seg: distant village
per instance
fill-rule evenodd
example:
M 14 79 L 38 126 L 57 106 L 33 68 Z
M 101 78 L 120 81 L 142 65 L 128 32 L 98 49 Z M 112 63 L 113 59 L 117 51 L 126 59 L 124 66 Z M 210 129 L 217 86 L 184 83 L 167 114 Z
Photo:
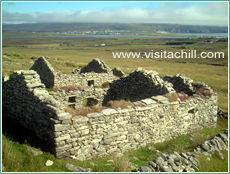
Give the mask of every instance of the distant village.
M 126 30 L 102 30 L 94 31 L 96 30 L 90 31 L 92 30 L 87 31 L 83 31 L 75 30 L 74 31 L 58 32 L 55 33 L 60 34 L 72 34 L 87 35 L 115 35 L 128 34 L 133 33 L 137 34 L 137 33 L 132 31 Z M 169 32 L 163 31 L 158 31 L 154 33 L 160 33 L 162 34 L 167 33 Z M 144 30 L 139 33 L 148 33 L 148 31 L 144 31 Z
M 75 30 L 73 31 L 59 32 L 55 32 L 58 34 L 77 34 L 86 35 L 90 34 L 95 35 L 105 34 L 120 35 L 121 33 L 122 32 L 122 33 L 125 32 L 127 33 L 127 31 L 119 31 L 120 32 L 111 30 L 97 31 L 83 31 Z

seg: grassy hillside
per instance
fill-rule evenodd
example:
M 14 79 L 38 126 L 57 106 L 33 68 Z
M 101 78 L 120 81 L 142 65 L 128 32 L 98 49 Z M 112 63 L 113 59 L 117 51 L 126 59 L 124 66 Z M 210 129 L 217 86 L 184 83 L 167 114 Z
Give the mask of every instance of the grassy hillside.
M 50 38 L 16 39 L 9 39 L 3 38 L 2 71 L 3 75 L 8 75 L 15 70 L 25 69 L 29 69 L 36 58 L 40 56 L 50 56 L 49 60 L 54 68 L 65 73 L 70 73 L 74 68 L 85 65 L 94 58 L 100 58 L 112 68 L 119 67 L 124 71 L 128 73 L 134 70 L 138 67 L 142 67 L 148 70 L 154 70 L 160 73 L 162 76 L 167 74 L 172 75 L 181 73 L 197 81 L 203 81 L 214 89 L 218 96 L 218 105 L 226 110 L 228 109 L 228 51 L 227 42 L 218 42 L 218 39 L 193 39 L 193 44 L 172 45 L 166 43 L 181 42 L 183 40 L 169 39 L 137 38 Z M 3 119 L 2 156 L 3 165 L 6 171 L 41 172 L 51 172 L 55 171 L 64 172 L 69 172 L 65 167 L 66 163 L 76 164 L 82 167 L 91 167 L 95 171 L 105 172 L 120 171 L 131 171 L 127 164 L 131 164 L 139 168 L 142 165 L 146 165 L 148 161 L 153 160 L 159 154 L 158 150 L 161 152 L 171 152 L 175 150 L 179 152 L 190 151 L 195 147 L 228 127 L 228 120 L 218 120 L 218 124 L 217 128 L 206 128 L 200 131 L 195 132 L 192 134 L 184 135 L 167 142 L 155 144 L 150 144 L 145 147 L 125 153 L 122 158 L 118 158 L 113 155 L 107 157 L 94 159 L 81 162 L 81 161 L 61 159 L 57 159 L 46 149 L 42 147 L 38 139 L 33 135 L 27 133 L 31 131 L 20 128 L 21 132 L 15 132 L 17 124 L 10 125 L 6 123 L 12 123 Z M 142 52 L 166 50 L 169 51 L 180 51 L 181 49 L 186 50 L 196 49 L 198 53 L 205 51 L 223 51 L 226 57 L 219 59 L 114 59 L 111 52 L 120 51 L 133 51 Z M 216 154 L 209 162 L 201 156 L 200 172 L 212 171 L 221 172 L 227 171 L 228 163 L 228 153 L 224 151 L 225 160 L 221 160 Z M 31 148 L 37 150 L 41 149 L 44 153 L 35 157 L 31 152 Z M 54 165 L 47 167 L 44 163 L 49 159 L 54 161 Z M 103 42 L 107 46 L 100 46 Z M 111 160 L 115 161 L 112 164 Z M 211 40 L 211 42 L 206 41 Z
M 38 56 L 50 56 L 49 60 L 55 69 L 65 73 L 70 73 L 76 67 L 85 65 L 94 58 L 99 58 L 101 59 L 112 68 L 115 67 L 119 67 L 124 71 L 128 73 L 134 70 L 138 67 L 142 67 L 148 70 L 154 70 L 160 73 L 162 76 L 167 74 L 172 75 L 179 73 L 181 73 L 197 81 L 203 81 L 212 87 L 219 97 L 219 106 L 227 110 L 228 74 L 228 53 L 227 42 L 218 42 L 218 39 L 208 39 L 213 41 L 211 42 L 206 42 L 207 39 L 193 39 L 188 41 L 194 44 L 171 45 L 167 45 L 167 43 L 178 42 L 183 42 L 179 39 L 164 39 L 142 38 L 28 38 L 26 39 L 3 39 L 3 74 L 10 74 L 13 70 L 27 69 L 31 66 L 30 62 L 35 60 Z M 112 56 L 112 52 L 118 52 L 122 51 L 133 52 L 154 52 L 163 50 L 170 51 L 180 51 L 183 49 L 184 51 L 193 50 L 197 50 L 197 54 L 204 51 L 213 52 L 217 51 L 224 52 L 225 57 L 218 59 L 137 59 L 114 59 Z M 12 64 L 4 63 L 5 62 L 13 62 Z M 106 46 L 100 46 L 103 42 Z

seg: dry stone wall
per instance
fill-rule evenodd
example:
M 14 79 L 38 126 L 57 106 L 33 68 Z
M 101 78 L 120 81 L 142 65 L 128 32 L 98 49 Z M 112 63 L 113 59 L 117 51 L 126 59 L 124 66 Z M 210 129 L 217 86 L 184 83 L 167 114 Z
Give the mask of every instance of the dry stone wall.
M 75 72 L 71 74 L 64 74 L 60 72 L 54 70 L 54 69 L 51 64 L 47 61 L 47 57 L 39 57 L 35 62 L 30 69 L 36 71 L 39 75 L 42 83 L 44 83 L 47 88 L 58 88 L 66 86 L 80 86 L 84 88 L 86 88 L 90 86 L 98 86 L 100 87 L 103 83 L 107 82 L 111 82 L 114 80 L 118 79 L 119 77 L 124 75 L 124 73 L 118 69 L 116 69 L 112 71 L 102 60 L 98 59 L 94 59 L 87 65 L 81 69 L 77 69 L 73 71 Z
M 47 88 L 53 88 L 55 84 L 54 85 L 55 81 L 55 76 L 56 72 L 55 71 L 51 65 L 46 59 L 45 57 L 42 57 L 38 58 L 30 69 L 33 70 L 35 70 L 39 75 L 42 82 L 43 83 L 44 83 Z
M 110 69 L 102 60 L 98 59 L 94 59 L 90 62 L 89 63 L 89 64 L 81 69 L 80 72 L 81 73 L 93 72 L 98 73 L 107 73 L 112 70 L 110 70 Z
M 76 109 L 80 109 L 82 107 L 87 105 L 87 101 L 88 101 L 91 99 L 97 101 L 94 105 L 101 106 L 103 102 L 104 96 L 106 93 L 107 89 L 97 88 L 87 88 L 87 89 L 72 91 L 67 91 L 63 90 L 53 91 L 49 92 L 55 99 L 61 103 L 66 106 L 70 106 Z
M 86 88 L 91 86 L 94 87 L 101 87 L 102 84 L 106 82 L 111 82 L 119 78 L 116 76 L 114 76 L 112 72 L 106 73 L 98 73 L 88 72 L 90 73 L 86 73 L 78 74 L 80 73 L 72 74 L 67 74 L 57 73 L 55 81 L 55 85 L 56 87 L 71 86 L 79 86 L 83 88 Z
M 196 96 L 184 102 L 169 103 L 166 98 L 161 96 L 145 99 L 141 101 L 145 106 L 139 107 L 141 106 L 132 107 L 124 109 L 105 109 L 100 113 L 91 113 L 86 116 L 76 116 L 69 119 L 66 125 L 60 125 L 63 129 L 55 131 L 55 141 L 57 145 L 57 156 L 61 158 L 70 156 L 75 159 L 83 160 L 98 156 L 103 156 L 115 153 L 125 152 L 131 149 L 135 149 L 144 146 L 148 143 L 155 142 L 155 143 L 164 141 L 180 135 L 185 134 L 204 127 L 215 127 L 217 119 L 217 97 L 214 93 L 212 97 L 202 98 Z
M 3 101 L 3 112 L 4 116 L 9 117 L 14 120 L 18 121 L 18 123 L 36 133 L 37 136 L 47 144 L 55 154 L 55 143 L 54 138 L 55 130 L 54 128 L 56 123 L 60 123 L 64 116 L 65 118 L 69 118 L 72 116 L 68 113 L 64 112 L 64 106 L 60 103 L 59 103 L 46 91 L 45 86 L 41 81 L 38 74 L 33 70 L 20 70 L 22 71 L 17 71 L 10 75 L 3 83 L 3 95 L 2 93 Z
M 162 94 L 175 92 L 171 83 L 164 81 L 153 71 L 148 72 L 143 70 L 138 70 L 123 78 L 111 84 L 110 90 L 117 95 L 114 99 L 126 96 L 133 101 L 134 106 L 130 106 L 124 109 L 114 109 L 108 108 L 103 110 L 99 113 L 90 113 L 86 116 L 73 116 L 65 112 L 66 102 L 62 97 L 46 90 L 45 85 L 41 81 L 41 73 L 31 70 L 15 71 L 9 78 L 4 78 L 3 89 L 3 108 L 5 115 L 16 120 L 25 127 L 36 133 L 39 138 L 48 144 L 57 157 L 61 158 L 70 157 L 76 159 L 83 160 L 101 156 L 109 155 L 113 153 L 121 153 L 126 151 L 144 146 L 148 143 L 155 143 L 164 141 L 180 135 L 189 133 L 195 130 L 205 127 L 215 127 L 217 120 L 217 95 L 214 93 L 208 96 L 200 96 L 195 94 L 187 100 L 183 101 L 170 102 Z M 81 98 L 75 98 L 76 103 L 84 97 L 93 94 L 95 89 L 90 90 L 88 89 L 74 94 Z M 198 87 L 203 85 L 199 83 L 193 83 Z M 136 95 L 139 98 L 131 98 Z M 100 94 L 106 93 L 103 90 Z M 73 98 L 69 100 L 73 101 Z
M 112 83 L 110 89 L 109 89 L 106 97 L 105 98 L 105 103 L 110 100 L 116 100 L 123 99 L 132 101 L 136 101 L 150 97 L 156 95 L 162 95 L 168 93 L 172 93 L 176 91 L 172 88 L 172 84 L 165 81 L 159 76 L 157 72 L 153 71 L 147 71 L 140 68 L 138 69 L 127 76 L 123 78 L 117 80 Z
M 181 74 L 178 74 L 174 76 L 167 76 L 163 77 L 163 80 L 173 84 L 173 88 L 174 88 L 176 92 L 182 92 L 182 91 L 189 95 L 193 95 L 197 89 L 204 88 L 210 91 L 210 92 L 214 92 L 213 91 L 209 86 L 202 82 L 194 82 L 191 78 L 187 77 L 186 76 Z

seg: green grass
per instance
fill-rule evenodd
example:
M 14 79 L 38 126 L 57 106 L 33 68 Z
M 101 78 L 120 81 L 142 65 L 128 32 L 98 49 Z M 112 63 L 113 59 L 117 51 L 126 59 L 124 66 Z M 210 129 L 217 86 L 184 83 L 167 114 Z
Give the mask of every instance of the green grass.
M 218 95 L 218 105 L 228 111 L 228 48 L 227 43 L 215 42 L 213 44 L 207 43 L 203 43 L 205 39 L 193 39 L 194 44 L 190 45 L 186 45 L 185 50 L 195 49 L 199 52 L 207 50 L 211 47 L 211 51 L 224 51 L 225 55 L 225 59 L 144 59 L 112 59 L 112 51 L 156 51 L 164 50 L 171 51 L 177 51 L 181 50 L 181 46 L 169 45 L 164 44 L 167 42 L 176 42 L 179 40 L 173 39 L 132 38 L 43 38 L 21 39 L 3 39 L 3 61 L 26 63 L 30 61 L 35 61 L 36 57 L 45 56 L 50 56 L 49 61 L 55 69 L 65 73 L 71 73 L 74 68 L 86 65 L 90 61 L 94 58 L 99 58 L 105 61 L 111 68 L 120 67 L 124 72 L 128 73 L 134 70 L 138 67 L 143 67 L 144 69 L 157 71 L 162 76 L 167 74 L 174 75 L 178 73 L 182 73 L 196 81 L 202 81 L 211 86 Z M 180 152 L 189 151 L 206 140 L 214 136 L 219 132 L 228 127 L 228 120 L 218 120 L 218 124 L 216 128 L 206 128 L 188 135 L 183 135 L 162 143 L 153 144 L 149 144 L 145 147 L 125 153 L 123 158 L 118 159 L 112 156 L 83 161 L 56 159 L 52 153 L 45 152 L 41 155 L 35 157 L 27 150 L 28 146 L 39 147 L 30 142 L 26 138 L 20 141 L 3 131 L 2 144 L 3 149 L 2 154 L 3 164 L 7 171 L 29 171 L 50 172 L 54 171 L 65 172 L 69 172 L 65 167 L 66 162 L 88 168 L 90 167 L 97 171 L 103 172 L 122 171 L 122 170 L 129 171 L 127 168 L 127 161 L 134 163 L 138 168 L 142 165 L 147 165 L 149 161 L 155 159 L 159 154 L 154 150 L 148 148 L 152 146 L 161 151 L 169 153 L 176 151 Z M 200 171 L 226 171 L 227 163 L 215 156 L 209 161 L 202 159 Z M 14 70 L 29 69 L 31 65 L 3 65 L 2 68 L 3 75 L 11 74 Z M 46 168 L 45 163 L 47 159 L 54 161 L 54 165 Z M 95 44 L 100 44 L 105 43 L 109 46 L 103 47 L 95 47 Z M 109 165 L 108 160 L 114 160 L 116 164 Z M 71 44 L 66 45 L 59 46 L 64 42 Z M 97 166 L 91 166 L 92 162 Z M 224 152 L 225 157 L 228 154 Z M 216 66 L 212 64 L 222 65 Z M 134 157 L 138 158 L 136 161 Z
M 60 171 L 68 171 L 65 167 L 62 162 L 62 160 L 55 159 L 55 157 L 51 154 L 47 152 L 44 152 L 44 154 L 34 157 L 27 149 L 28 144 L 20 144 L 19 142 L 13 141 L 8 138 L 4 135 L 2 137 L 2 148 L 3 148 L 2 152 L 3 166 L 5 167 L 5 171 L 12 172 L 25 172 L 32 171 L 36 172 L 43 171 L 51 172 Z M 45 165 L 45 161 L 49 159 L 56 162 L 54 164 L 52 167 L 46 167 Z
M 227 128 L 227 124 L 226 120 L 219 120 L 216 128 L 205 128 L 201 130 L 195 132 L 191 134 L 183 135 L 162 143 L 151 143 L 143 147 L 136 150 L 132 150 L 124 153 L 123 157 L 117 158 L 113 155 L 105 157 L 101 157 L 89 160 L 83 161 L 60 159 L 55 158 L 54 155 L 49 152 L 45 152 L 41 155 L 33 156 L 29 150 L 28 152 L 28 148 L 32 145 L 28 143 L 26 138 L 21 144 L 19 141 L 12 140 L 11 136 L 5 132 L 2 137 L 2 145 L 3 149 L 2 154 L 3 164 L 5 168 L 5 171 L 24 172 L 58 172 L 69 172 L 65 167 L 66 163 L 70 163 L 76 165 L 86 168 L 92 168 L 94 172 L 103 172 L 126 171 L 130 171 L 131 169 L 127 167 L 127 162 L 130 162 L 134 164 L 138 167 L 140 167 L 143 165 L 147 165 L 149 161 L 154 160 L 161 153 L 172 153 L 173 151 L 182 152 L 192 151 L 192 149 L 206 140 L 211 138 L 223 130 Z M 208 165 L 213 165 L 216 163 L 221 163 L 216 171 L 226 171 L 226 166 L 227 152 L 225 152 L 225 161 L 215 157 L 210 161 L 201 158 L 200 171 L 209 171 L 207 170 L 215 171 L 216 167 L 205 167 Z M 48 159 L 53 161 L 55 165 L 48 167 L 45 166 L 45 163 Z M 195 142 L 191 139 L 195 137 L 199 137 L 198 143 L 196 138 Z M 108 162 L 108 160 L 113 160 L 115 163 Z M 148 148 L 153 146 L 155 149 Z M 92 166 L 92 162 L 96 165 Z M 155 150 L 156 148 L 160 153 Z
M 143 67 L 144 69 L 157 71 L 162 76 L 167 74 L 172 75 L 179 73 L 181 73 L 195 80 L 204 82 L 211 86 L 218 95 L 219 101 L 219 106 L 228 111 L 228 99 L 227 95 L 228 91 L 228 49 L 227 42 L 218 42 L 210 43 L 204 43 L 205 38 L 201 39 L 193 39 L 194 44 L 185 46 L 187 47 L 183 50 L 191 50 L 196 49 L 198 53 L 205 51 L 222 51 L 226 54 L 224 59 L 114 59 L 112 56 L 112 52 L 119 51 L 131 51 L 144 52 L 165 50 L 168 51 L 180 51 L 182 46 L 170 45 L 166 45 L 167 42 L 178 42 L 178 39 L 164 39 L 142 38 L 38 38 L 16 39 L 3 39 L 3 56 L 4 54 L 3 61 L 19 62 L 23 63 L 36 60 L 33 57 L 46 56 L 50 56 L 49 60 L 53 67 L 58 70 L 65 73 L 71 73 L 74 68 L 85 65 L 94 58 L 99 58 L 105 61 L 111 68 L 120 67 L 124 72 L 129 73 L 139 67 Z M 16 70 L 25 69 L 29 69 L 31 65 L 6 65 L 3 64 L 3 74 L 9 74 Z M 94 45 L 96 44 L 100 44 L 102 43 L 106 43 L 107 47 L 100 47 Z M 71 43 L 69 46 L 60 46 L 62 42 Z
M 224 150 L 222 152 L 224 156 L 224 159 L 221 159 L 220 155 L 216 152 L 214 153 L 210 159 L 210 160 L 211 161 L 207 160 L 207 157 L 203 155 L 200 156 L 200 164 L 198 168 L 199 168 L 199 172 L 228 172 L 228 151 Z
M 96 172 L 105 172 L 120 171 L 119 166 L 122 167 L 124 162 L 125 163 L 127 162 L 127 160 L 123 160 L 123 158 L 118 159 L 113 156 L 93 159 L 91 160 L 82 161 L 62 159 L 58 159 L 52 154 L 48 152 L 43 152 L 43 154 L 34 157 L 30 151 L 28 151 L 28 147 L 30 147 L 30 145 L 26 143 L 20 143 L 16 141 L 13 141 L 8 137 L 3 134 L 2 139 L 3 152 L 2 153 L 3 165 L 5 168 L 4 172 L 5 171 L 10 172 L 68 172 L 69 170 L 65 168 L 65 164 L 69 163 L 80 166 L 86 168 L 91 168 Z M 47 167 L 45 164 L 48 159 L 54 162 L 55 163 L 51 166 Z M 107 161 L 110 160 L 117 161 L 115 165 L 112 163 Z M 95 166 L 90 164 L 92 164 L 92 161 L 95 165 Z M 112 164 L 113 165 L 108 165 L 108 164 Z

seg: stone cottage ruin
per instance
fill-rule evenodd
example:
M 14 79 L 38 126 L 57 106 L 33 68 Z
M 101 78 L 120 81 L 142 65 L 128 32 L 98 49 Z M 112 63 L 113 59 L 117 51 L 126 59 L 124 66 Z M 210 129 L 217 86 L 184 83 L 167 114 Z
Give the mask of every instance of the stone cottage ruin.
M 47 143 L 54 154 L 59 158 L 69 157 L 80 160 L 90 159 L 95 157 L 109 155 L 113 153 L 122 153 L 129 150 L 139 148 L 149 143 L 155 143 L 164 141 L 180 135 L 185 134 L 204 127 L 215 127 L 217 120 L 217 96 L 210 87 L 201 82 L 195 82 L 191 79 L 182 75 L 160 77 L 157 72 L 138 69 L 129 74 L 125 74 L 117 68 L 111 70 L 104 62 L 98 59 L 94 59 L 87 65 L 81 69 L 75 69 L 72 74 L 65 74 L 55 71 L 45 57 L 40 57 L 29 70 L 24 70 L 16 71 L 7 78 L 3 78 L 3 114 L 15 120 L 20 124 L 34 132 L 40 139 Z M 106 107 L 99 112 L 89 113 L 85 116 L 81 115 L 73 115 L 66 111 L 66 107 L 71 107 L 77 110 L 81 108 L 86 102 L 91 106 L 105 106 L 110 100 L 121 100 L 121 99 L 130 101 L 133 104 L 125 108 L 110 108 Z

